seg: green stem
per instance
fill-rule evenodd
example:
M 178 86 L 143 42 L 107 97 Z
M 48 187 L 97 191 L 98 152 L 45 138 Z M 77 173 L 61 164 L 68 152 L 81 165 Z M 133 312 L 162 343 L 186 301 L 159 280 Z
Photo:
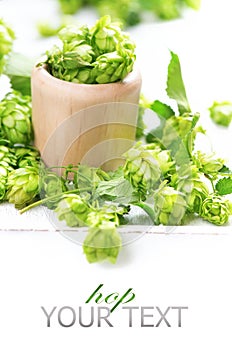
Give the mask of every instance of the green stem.
M 59 194 L 42 199 L 33 203 L 19 211 L 20 213 L 21 214 L 22 214 L 29 210 L 38 206 L 46 203 L 52 200 L 60 199 L 66 195 L 67 194 L 74 194 L 80 192 L 80 189 L 75 189 L 77 190 L 72 190 L 64 192 L 61 194 Z M 87 191 L 91 189 L 89 188 L 83 188 L 85 189 L 81 189 L 81 191 Z
M 204 174 L 205 176 L 211 183 L 213 191 L 214 193 L 216 191 L 213 180 L 214 179 L 210 178 L 212 177 L 207 174 Z
M 133 203 L 133 205 L 137 206 L 144 210 L 149 216 L 151 218 L 152 222 L 155 222 L 155 217 L 154 210 L 148 205 L 143 202 L 136 202 L 138 203 Z

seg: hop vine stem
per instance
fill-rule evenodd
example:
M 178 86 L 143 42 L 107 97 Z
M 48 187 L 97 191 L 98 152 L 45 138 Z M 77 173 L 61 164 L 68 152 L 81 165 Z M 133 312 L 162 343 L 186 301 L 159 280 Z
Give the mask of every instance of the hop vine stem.
M 73 190 L 72 190 L 64 192 L 61 194 L 56 195 L 48 197 L 45 198 L 35 202 L 27 206 L 19 211 L 21 215 L 27 211 L 40 205 L 46 204 L 48 202 L 52 200 L 59 199 L 59 198 L 61 199 L 66 196 L 64 195 L 71 194 L 80 193 L 80 191 L 88 191 L 92 189 L 89 187 L 86 188 Z

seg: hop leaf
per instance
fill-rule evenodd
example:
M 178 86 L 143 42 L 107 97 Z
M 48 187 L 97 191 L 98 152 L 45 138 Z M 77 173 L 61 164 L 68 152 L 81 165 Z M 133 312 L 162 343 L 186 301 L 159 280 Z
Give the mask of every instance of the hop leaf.
M 231 194 L 232 192 L 232 178 L 230 178 L 224 177 L 224 178 L 219 180 L 216 185 L 216 187 L 215 185 L 217 191 L 219 195 L 224 195 Z
M 173 99 L 177 102 L 180 114 L 188 113 L 191 112 L 191 111 L 187 97 L 182 75 L 179 58 L 175 53 L 171 52 L 171 60 L 168 67 L 168 71 L 167 88 L 166 90 L 169 97 Z

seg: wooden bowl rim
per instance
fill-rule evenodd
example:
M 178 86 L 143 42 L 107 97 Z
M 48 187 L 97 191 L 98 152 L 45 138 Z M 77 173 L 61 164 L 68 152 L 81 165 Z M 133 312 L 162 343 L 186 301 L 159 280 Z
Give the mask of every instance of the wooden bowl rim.
M 125 85 L 131 84 L 132 83 L 136 80 L 141 80 L 141 75 L 140 71 L 137 66 L 138 65 L 134 65 L 134 68 L 132 72 L 128 73 L 128 75 L 121 81 L 116 82 L 112 83 L 100 84 L 89 84 L 79 83 L 69 82 L 55 77 L 48 72 L 46 63 L 42 65 L 33 68 L 33 73 L 39 73 L 42 78 L 47 80 L 48 79 L 52 82 L 57 85 L 57 84 L 61 86 L 62 87 L 71 87 L 75 89 L 79 89 L 80 87 L 86 89 L 90 89 L 97 88 L 98 90 L 103 89 L 109 89 L 117 87 L 122 87 Z

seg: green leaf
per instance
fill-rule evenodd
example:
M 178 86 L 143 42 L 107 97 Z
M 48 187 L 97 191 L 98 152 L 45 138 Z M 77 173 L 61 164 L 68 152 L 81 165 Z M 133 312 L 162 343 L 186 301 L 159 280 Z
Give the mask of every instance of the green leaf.
M 168 67 L 168 73 L 167 86 L 166 90 L 168 95 L 170 98 L 175 100 L 178 106 L 178 109 L 181 115 L 187 112 L 191 112 L 191 111 L 187 97 L 185 88 L 182 76 L 181 68 L 179 58 L 176 54 L 171 51 L 171 60 Z
M 155 100 L 151 105 L 150 109 L 159 115 L 159 116 L 165 118 L 163 119 L 167 119 L 170 118 L 170 117 L 175 115 L 175 113 L 172 108 L 164 103 L 160 102 L 159 100 Z
M 104 197 L 110 200 L 117 200 L 117 202 L 127 204 L 131 202 L 132 195 L 134 190 L 130 182 L 123 177 L 119 178 L 118 178 L 107 181 L 103 181 L 99 182 L 96 192 L 97 196 Z
M 232 171 L 229 169 L 230 168 L 224 165 L 220 170 L 219 173 L 222 174 L 232 174 Z
M 219 180 L 216 185 L 215 187 L 218 192 L 220 195 L 224 195 L 231 194 L 232 192 L 232 179 L 228 177 L 224 177 L 224 178 Z
M 14 76 L 9 76 L 11 83 L 12 88 L 15 90 L 19 91 L 24 95 L 31 95 L 31 81 L 30 77 Z
M 4 72 L 10 79 L 13 90 L 14 89 L 21 92 L 24 95 L 30 95 L 31 93 L 31 82 L 30 84 L 32 70 L 35 64 L 35 58 L 29 57 L 24 55 L 20 53 L 13 52 L 10 57 L 5 68 Z

